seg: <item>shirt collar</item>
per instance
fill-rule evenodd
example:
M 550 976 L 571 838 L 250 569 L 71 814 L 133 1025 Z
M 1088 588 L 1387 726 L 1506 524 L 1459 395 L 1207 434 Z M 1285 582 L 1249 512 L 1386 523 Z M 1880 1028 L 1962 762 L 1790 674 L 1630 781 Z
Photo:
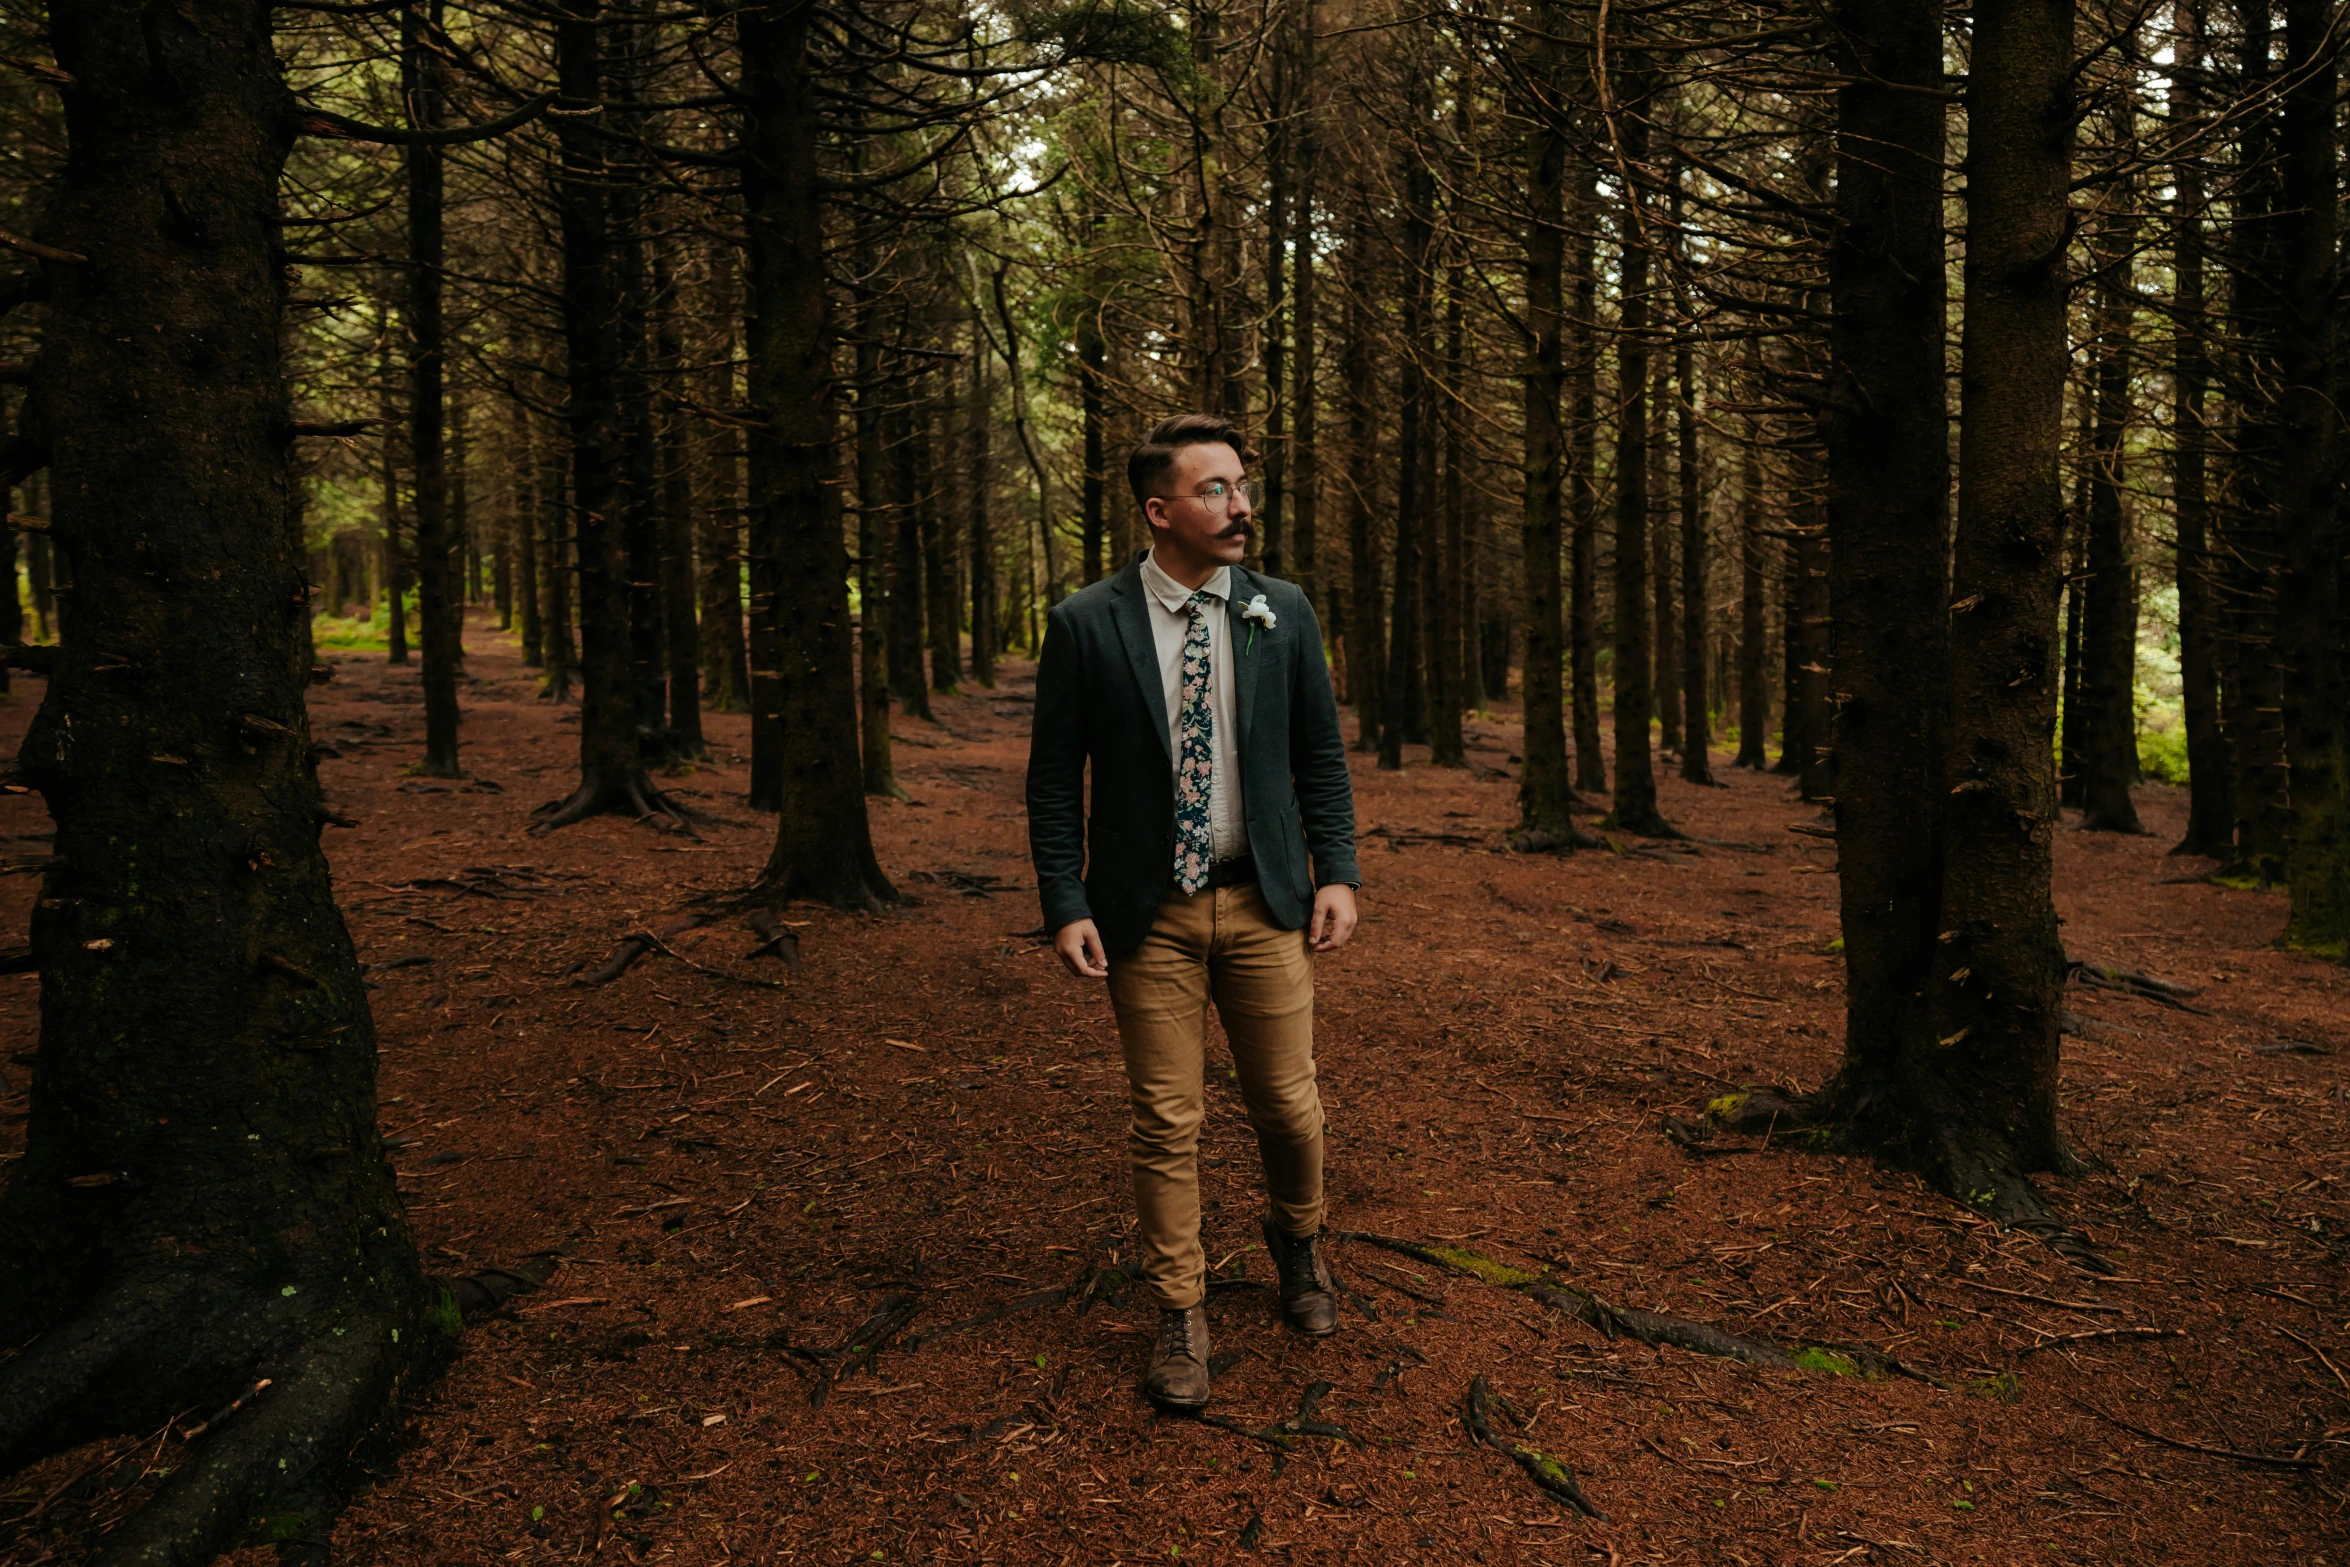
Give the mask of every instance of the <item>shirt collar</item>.
M 1145 554 L 1141 567 L 1142 583 L 1151 596 L 1171 613 L 1183 612 L 1193 591 L 1175 580 L 1156 563 L 1155 552 Z M 1229 602 L 1231 567 L 1220 567 L 1200 590 L 1221 601 Z

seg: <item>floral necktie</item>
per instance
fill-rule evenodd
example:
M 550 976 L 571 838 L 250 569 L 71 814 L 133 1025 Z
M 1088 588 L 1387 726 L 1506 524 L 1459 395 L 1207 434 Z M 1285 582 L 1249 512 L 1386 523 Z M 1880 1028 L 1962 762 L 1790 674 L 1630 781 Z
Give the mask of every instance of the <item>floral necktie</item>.
M 1209 608 L 1213 597 L 1203 590 L 1193 593 L 1185 604 L 1191 621 L 1182 649 L 1178 732 L 1179 746 L 1175 810 L 1176 822 L 1175 876 L 1179 889 L 1187 895 L 1197 892 L 1207 884 L 1212 849 L 1210 793 L 1212 779 L 1213 713 L 1209 702 L 1210 662 Z

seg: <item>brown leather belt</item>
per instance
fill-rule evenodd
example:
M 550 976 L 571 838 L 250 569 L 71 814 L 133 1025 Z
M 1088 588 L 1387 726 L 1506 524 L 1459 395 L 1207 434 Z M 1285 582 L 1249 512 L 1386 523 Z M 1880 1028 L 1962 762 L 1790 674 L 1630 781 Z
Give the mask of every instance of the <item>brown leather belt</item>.
M 1213 889 L 1252 884 L 1258 882 L 1258 873 L 1252 856 L 1244 855 L 1211 862 L 1206 885 L 1206 889 Z

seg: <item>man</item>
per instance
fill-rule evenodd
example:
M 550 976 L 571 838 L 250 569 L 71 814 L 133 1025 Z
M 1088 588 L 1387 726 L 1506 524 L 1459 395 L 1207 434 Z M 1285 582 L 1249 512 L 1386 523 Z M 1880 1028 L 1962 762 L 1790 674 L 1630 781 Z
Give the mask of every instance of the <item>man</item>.
M 1211 996 L 1227 1033 L 1270 1193 L 1264 1236 L 1279 1275 L 1281 1308 L 1292 1329 L 1315 1337 L 1335 1331 L 1338 1312 L 1322 1250 L 1324 1128 L 1312 1054 L 1312 954 L 1343 947 L 1357 923 L 1353 806 L 1335 700 L 1315 611 L 1297 587 L 1241 568 L 1256 504 L 1241 434 L 1225 419 L 1195 413 L 1165 420 L 1128 456 L 1128 480 L 1152 530 L 1150 551 L 1052 610 L 1040 663 L 1027 791 L 1032 851 L 1047 928 L 1072 975 L 1108 980 L 1131 1088 L 1130 1146 L 1141 1274 L 1162 1315 L 1144 1390 L 1161 1408 L 1195 1411 L 1208 1402 L 1210 1354 L 1197 1180 L 1206 1008 Z M 1092 765 L 1090 832 L 1085 811 L 1086 765 Z

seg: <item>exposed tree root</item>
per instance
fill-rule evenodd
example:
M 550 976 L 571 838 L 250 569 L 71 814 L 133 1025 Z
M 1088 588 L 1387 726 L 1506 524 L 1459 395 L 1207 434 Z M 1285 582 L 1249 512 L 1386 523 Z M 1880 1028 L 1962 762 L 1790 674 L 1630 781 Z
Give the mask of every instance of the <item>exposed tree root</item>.
M 2318 1462 L 2298 1455 L 2271 1455 L 2197 1443 L 2167 1436 L 2124 1420 L 2086 1401 L 2061 1394 L 2070 1402 L 2121 1429 L 2172 1449 L 2223 1458 L 2256 1466 L 2306 1470 L 2319 1468 Z
M 1296 1414 L 1262 1430 L 1251 1428 L 1229 1417 L 1206 1412 L 1198 1412 L 1192 1418 L 1286 1453 L 1294 1452 L 1296 1440 L 1301 1437 L 1321 1437 L 1346 1443 L 1360 1451 L 1365 1450 L 1363 1442 L 1343 1427 L 1314 1418 L 1319 1404 L 1333 1389 L 1333 1384 L 1317 1380 L 1304 1390 Z
M 709 819 L 706 814 L 686 805 L 660 790 L 640 766 L 617 778 L 586 778 L 569 798 L 539 806 L 529 833 L 535 837 L 604 814 L 620 814 L 693 837 L 689 822 Z
M 843 1347 L 826 1354 L 832 1364 L 828 1372 L 818 1377 L 811 1392 L 811 1406 L 822 1407 L 830 1387 L 861 1369 L 871 1374 L 879 1354 L 892 1343 L 908 1324 L 923 1310 L 926 1304 L 917 1294 L 899 1293 L 887 1296 L 873 1313 L 851 1333 Z
M 1925 1147 L 1910 1150 L 1910 1163 L 1945 1195 L 2009 1229 L 2033 1235 L 2073 1266 L 2107 1276 L 2117 1270 L 2093 1248 L 2087 1236 L 2051 1213 L 2031 1180 L 2021 1172 L 2010 1150 L 1970 1128 L 1945 1126 L 1934 1129 Z M 1778 1088 L 1753 1087 L 1717 1097 L 1707 1105 L 1708 1119 L 1732 1130 L 1766 1139 L 1801 1134 L 1804 1147 L 1825 1148 L 1844 1124 L 1833 1115 L 1825 1098 Z
M 139 1350 L 181 1313 L 185 1297 L 124 1289 L 100 1297 L 70 1320 L 44 1334 L 20 1355 L 0 1367 L 0 1474 L 11 1473 L 54 1449 L 67 1412 L 83 1402 L 117 1362 Z
M 1628 1337 L 1651 1347 L 1667 1346 L 1769 1368 L 1819 1371 L 1877 1379 L 1897 1375 L 1934 1383 L 1933 1377 L 1875 1349 L 1840 1343 L 1822 1342 L 1788 1345 L 1731 1332 L 1678 1316 L 1609 1304 L 1592 1293 L 1460 1247 L 1432 1247 L 1377 1233 L 1332 1231 L 1334 1238 L 1383 1248 L 1518 1293 L 1585 1323 L 1608 1338 Z
M 1475 1440 L 1513 1460 L 1540 1490 L 1593 1519 L 1607 1522 L 1607 1516 L 1585 1497 L 1571 1468 L 1533 1447 L 1499 1438 L 1491 1428 L 1490 1411 L 1494 1406 L 1515 1417 L 1508 1403 L 1493 1396 L 1483 1375 L 1476 1375 L 1470 1382 L 1466 1405 L 1466 1422 Z
M 394 1347 L 390 1319 L 369 1318 L 344 1325 L 344 1337 L 311 1343 L 282 1378 L 198 1442 L 149 1503 L 107 1538 L 95 1567 L 200 1567 L 251 1530 L 266 1539 L 323 1535 L 325 1522 L 318 1516 L 332 1471 L 371 1427 L 412 1355 Z
M 1604 848 L 1600 840 L 1583 832 L 1566 819 L 1558 822 L 1528 825 L 1508 839 L 1508 846 L 1513 852 L 1521 854 L 1555 854 Z
M 2179 985 L 2142 972 L 2121 969 L 2075 960 L 2067 965 L 2067 981 L 2087 988 L 2114 991 L 2154 1001 L 2195 1015 L 2210 1016 L 2209 1010 L 2192 1005 L 2185 999 L 2198 993 L 2195 989 Z
M 787 989 L 785 983 L 737 974 L 701 963 L 668 946 L 668 939 L 716 921 L 722 909 L 697 910 L 656 930 L 639 930 L 624 936 L 607 962 L 585 978 L 585 985 L 605 985 L 617 979 L 647 953 L 658 952 L 700 972 L 737 983 L 760 988 Z M 777 948 L 773 939 L 749 955 L 756 956 L 770 950 L 784 950 L 793 968 L 799 968 L 797 940 L 784 928 L 789 948 Z M 781 923 L 763 909 L 752 913 L 751 922 L 756 932 L 768 934 L 760 922 L 762 914 L 779 928 Z
M 511 1269 L 494 1267 L 455 1277 L 429 1277 L 428 1281 L 448 1291 L 463 1318 L 468 1321 L 493 1314 L 518 1297 L 541 1288 L 560 1267 L 560 1259 L 550 1253 L 527 1258 Z

